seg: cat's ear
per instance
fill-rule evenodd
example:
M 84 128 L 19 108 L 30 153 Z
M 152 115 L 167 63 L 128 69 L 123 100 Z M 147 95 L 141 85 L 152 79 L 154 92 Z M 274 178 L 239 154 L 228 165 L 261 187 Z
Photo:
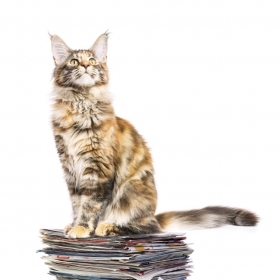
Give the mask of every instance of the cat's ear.
M 55 35 L 50 35 L 51 39 L 52 51 L 55 64 L 58 65 L 65 61 L 66 59 L 70 54 L 71 50 L 64 42 L 59 36 Z
M 103 63 L 106 63 L 107 59 L 107 49 L 108 33 L 107 33 L 100 35 L 92 46 L 89 50 L 93 52 L 94 52 L 95 56 L 96 56 L 97 60 Z

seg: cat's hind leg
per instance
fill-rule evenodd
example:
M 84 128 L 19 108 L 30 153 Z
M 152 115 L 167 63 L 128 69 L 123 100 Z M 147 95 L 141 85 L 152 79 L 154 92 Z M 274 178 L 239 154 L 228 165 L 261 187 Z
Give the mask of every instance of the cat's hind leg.
M 105 222 L 100 222 L 95 230 L 95 235 L 99 236 L 128 235 L 140 234 L 157 233 L 162 232 L 162 230 L 160 226 L 154 216 L 150 217 L 139 218 L 131 221 L 126 225 L 122 225 L 122 226 L 112 223 L 104 221 Z

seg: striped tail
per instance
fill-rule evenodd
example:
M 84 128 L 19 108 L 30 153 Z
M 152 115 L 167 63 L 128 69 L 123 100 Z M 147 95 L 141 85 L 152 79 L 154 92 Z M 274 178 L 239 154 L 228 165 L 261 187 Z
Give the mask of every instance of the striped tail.
M 258 222 L 259 219 L 258 216 L 251 212 L 243 209 L 234 208 L 217 206 L 210 206 L 200 209 L 191 210 L 185 211 L 176 211 L 166 212 L 156 215 L 156 218 L 163 230 L 186 230 L 193 229 L 212 228 L 219 227 L 223 225 L 250 226 L 255 226 Z

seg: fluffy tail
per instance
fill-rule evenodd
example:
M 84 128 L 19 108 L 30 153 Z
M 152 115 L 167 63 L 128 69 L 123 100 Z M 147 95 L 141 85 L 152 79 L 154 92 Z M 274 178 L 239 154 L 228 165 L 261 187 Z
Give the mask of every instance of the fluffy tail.
M 200 209 L 185 211 L 176 211 L 166 212 L 156 215 L 156 218 L 163 230 L 186 230 L 191 229 L 212 228 L 221 226 L 226 224 L 240 226 L 255 226 L 258 221 L 258 217 L 253 213 L 249 211 L 241 209 L 235 208 L 216 206 L 211 206 Z

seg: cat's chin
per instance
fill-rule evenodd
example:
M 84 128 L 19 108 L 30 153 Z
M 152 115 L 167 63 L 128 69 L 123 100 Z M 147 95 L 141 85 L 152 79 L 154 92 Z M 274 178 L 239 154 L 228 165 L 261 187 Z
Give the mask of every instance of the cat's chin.
M 84 86 L 93 86 L 95 85 L 95 81 L 89 74 L 85 73 L 81 76 L 81 77 L 75 80 L 75 82 L 77 85 Z

